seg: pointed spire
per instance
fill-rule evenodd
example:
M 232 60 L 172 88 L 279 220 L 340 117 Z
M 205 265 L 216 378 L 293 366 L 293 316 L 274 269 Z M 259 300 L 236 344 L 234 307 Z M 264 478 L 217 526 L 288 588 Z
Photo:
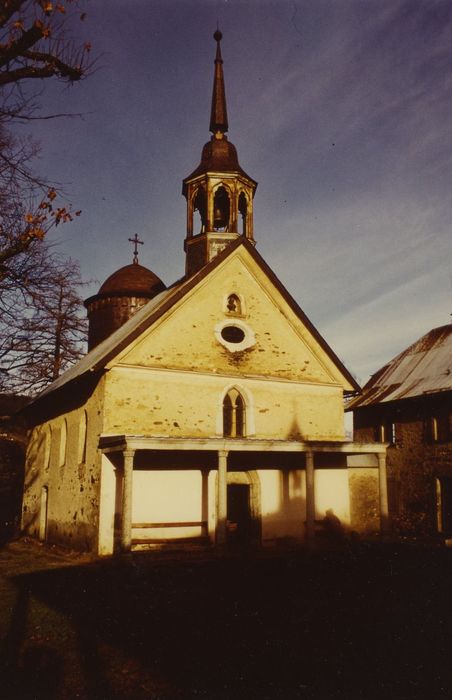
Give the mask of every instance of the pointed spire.
M 222 38 L 222 33 L 217 29 L 213 36 L 217 43 L 217 48 L 215 62 L 215 68 L 212 101 L 210 125 L 210 130 L 214 135 L 218 132 L 224 133 L 228 131 L 228 124 L 226 102 L 223 69 L 223 62 L 221 54 L 220 42 Z

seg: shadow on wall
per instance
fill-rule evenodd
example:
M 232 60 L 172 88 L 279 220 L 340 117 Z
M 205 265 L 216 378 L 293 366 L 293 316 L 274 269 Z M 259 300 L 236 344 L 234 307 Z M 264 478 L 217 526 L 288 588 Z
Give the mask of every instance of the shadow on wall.
M 33 499 L 34 485 L 39 479 L 46 479 L 47 475 L 38 468 L 40 456 L 42 461 L 45 450 L 46 435 L 45 431 L 33 431 L 27 450 L 27 460 L 23 467 L 19 511 L 19 527 L 20 525 L 20 512 L 22 505 L 23 492 L 32 494 L 31 498 L 26 499 L 23 508 L 23 517 L 24 530 L 27 534 L 35 537 L 39 537 L 40 514 L 41 504 L 41 490 L 34 494 Z
M 452 683 L 449 647 L 438 635 L 437 620 L 441 618 L 445 630 L 452 628 L 452 609 L 448 604 L 452 561 L 449 551 L 368 546 L 334 553 L 267 557 L 236 556 L 224 559 L 166 558 L 139 553 L 120 560 L 43 571 L 15 578 L 16 601 L 11 614 L 2 619 L 9 624 L 5 640 L 2 682 L 5 697 L 28 699 L 75 697 L 118 699 L 124 697 L 176 700 L 204 697 L 222 700 L 254 698 L 362 697 L 362 689 L 372 687 L 371 697 L 411 697 L 414 686 L 418 697 L 439 697 Z M 425 664 L 425 644 L 418 641 L 429 639 L 429 665 Z
M 323 528 L 322 532 L 326 539 L 332 543 L 341 543 L 344 541 L 346 534 L 344 528 L 340 519 L 334 512 L 332 508 L 326 510 L 325 516 L 321 522 Z
M 291 440 L 304 441 L 305 437 L 302 432 L 297 419 L 296 414 L 296 405 L 293 401 L 292 411 L 293 417 L 292 423 L 288 432 L 285 439 Z

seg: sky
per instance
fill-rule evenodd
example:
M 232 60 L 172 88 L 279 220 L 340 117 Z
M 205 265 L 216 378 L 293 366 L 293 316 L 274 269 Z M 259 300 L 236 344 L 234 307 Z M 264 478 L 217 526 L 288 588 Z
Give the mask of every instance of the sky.
M 84 296 L 96 293 L 101 283 L 116 269 L 132 262 L 132 248 L 127 239 L 137 233 L 144 242 L 140 250 L 140 263 L 152 269 L 167 285 L 184 275 L 185 201 L 181 194 L 182 181 L 199 163 L 203 144 L 210 139 L 209 122 L 215 50 L 213 35 L 218 22 L 221 28 L 230 140 L 237 148 L 241 167 L 259 183 L 254 202 L 254 234 L 260 253 L 349 370 L 362 384 L 380 367 L 430 329 L 452 321 L 452 1 L 439 0 L 89 0 L 86 19 L 75 22 L 71 32 L 76 42 L 91 41 L 95 67 L 87 79 L 69 87 L 49 80 L 42 84 L 41 104 L 43 113 L 67 112 L 82 115 L 21 126 L 42 144 L 36 170 L 63 185 L 68 198 L 83 215 L 52 234 L 61 254 L 80 260 L 83 277 L 91 281 Z

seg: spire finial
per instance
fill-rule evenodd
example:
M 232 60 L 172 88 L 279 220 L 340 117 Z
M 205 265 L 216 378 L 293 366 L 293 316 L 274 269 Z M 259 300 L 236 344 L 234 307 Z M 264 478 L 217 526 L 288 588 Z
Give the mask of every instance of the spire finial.
M 128 241 L 134 244 L 133 264 L 138 265 L 138 244 L 144 244 L 144 242 L 140 240 L 139 239 L 138 234 L 137 236 L 136 232 L 133 238 L 129 238 Z
M 228 124 L 224 81 L 223 70 L 223 63 L 220 44 L 222 38 L 222 34 L 217 25 L 217 28 L 213 36 L 217 44 L 212 101 L 210 125 L 210 131 L 215 135 L 221 138 L 224 133 L 228 131 Z

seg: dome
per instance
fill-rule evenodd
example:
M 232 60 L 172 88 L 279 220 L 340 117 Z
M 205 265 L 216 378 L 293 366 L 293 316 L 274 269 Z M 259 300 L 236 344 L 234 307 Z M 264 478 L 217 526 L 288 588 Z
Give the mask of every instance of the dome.
M 207 171 L 236 171 L 240 170 L 237 153 L 235 146 L 224 138 L 222 139 L 216 139 L 214 138 L 205 144 L 202 151 L 201 162 L 201 167 Z
M 112 274 L 101 286 L 98 294 L 104 296 L 118 295 L 119 296 L 126 296 L 153 297 L 165 289 L 164 283 L 152 271 L 145 267 L 138 264 L 130 264 L 121 268 Z
M 85 300 L 85 305 L 87 309 L 89 322 L 88 335 L 88 350 L 92 349 L 119 328 L 151 299 L 167 288 L 164 284 L 151 270 L 136 263 L 125 266 L 113 273 L 102 285 L 98 293 Z
M 202 151 L 201 162 L 194 172 L 184 179 L 184 183 L 199 175 L 209 172 L 232 172 L 240 174 L 250 180 L 251 179 L 243 170 L 239 164 L 238 159 L 237 151 L 234 145 L 227 140 L 226 136 L 220 139 L 214 137 L 208 142 L 204 146 Z

